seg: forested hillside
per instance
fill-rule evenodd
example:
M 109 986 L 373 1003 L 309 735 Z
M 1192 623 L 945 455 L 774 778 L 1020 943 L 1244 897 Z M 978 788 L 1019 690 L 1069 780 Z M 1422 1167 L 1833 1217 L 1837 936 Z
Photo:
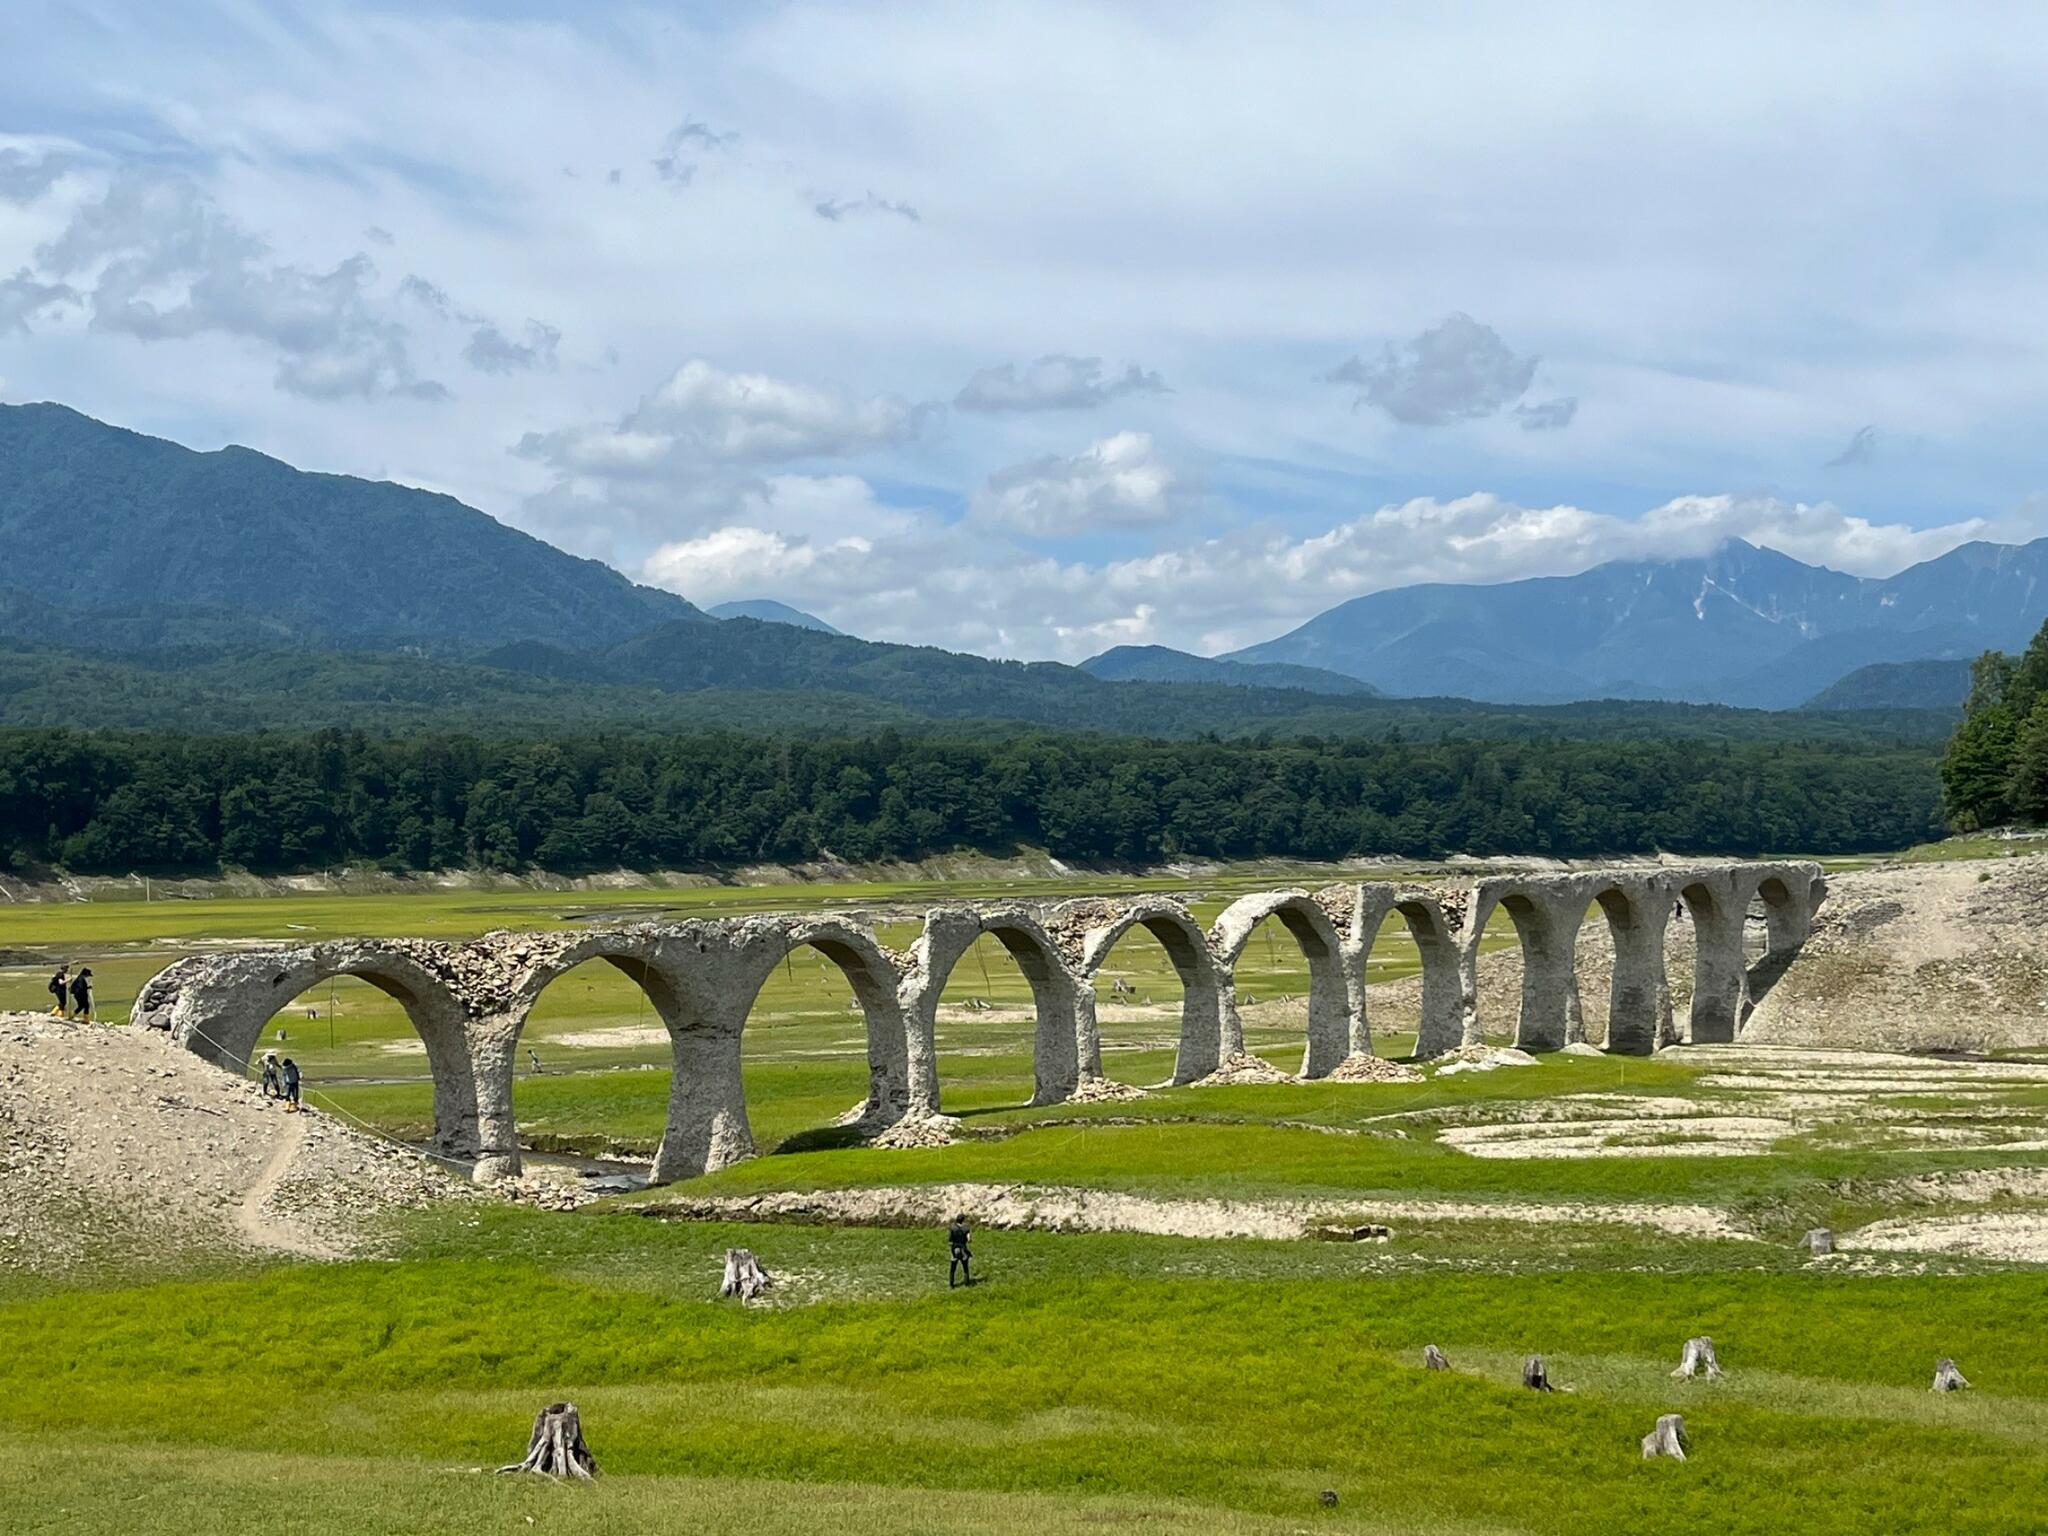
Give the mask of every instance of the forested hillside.
M 899 736 L 771 742 L 741 734 L 507 742 L 446 735 L 384 741 L 338 731 L 298 737 L 217 737 L 0 731 L 0 858 L 15 868 L 52 861 L 80 871 L 318 868 L 362 860 L 401 870 L 471 865 L 488 868 L 700 867 L 834 855 L 851 861 L 1039 845 L 1068 860 L 1146 862 L 1179 856 L 1337 858 L 1351 855 L 1709 853 L 1890 849 L 1924 839 L 1939 827 L 1934 761 L 1926 748 L 1843 750 L 1783 744 L 1520 741 L 1217 743 L 1036 735 L 969 742 Z
M 675 594 L 639 586 L 600 562 L 574 557 L 448 496 L 386 482 L 306 472 L 241 446 L 204 453 L 100 422 L 57 404 L 0 405 L 0 546 L 9 557 L 0 588 L 30 588 L 49 606 L 91 616 L 104 645 L 141 610 L 191 636 L 240 645 L 259 632 L 313 645 L 400 641 L 475 649 L 530 636 L 574 646 L 608 643 L 667 620 L 713 622 Z
M 1961 832 L 2013 823 L 2048 824 L 2048 624 L 2043 627 L 2023 653 L 2017 657 L 1990 652 L 1975 661 L 1963 718 L 1948 746 L 1942 765 L 1944 806 L 1950 823 Z

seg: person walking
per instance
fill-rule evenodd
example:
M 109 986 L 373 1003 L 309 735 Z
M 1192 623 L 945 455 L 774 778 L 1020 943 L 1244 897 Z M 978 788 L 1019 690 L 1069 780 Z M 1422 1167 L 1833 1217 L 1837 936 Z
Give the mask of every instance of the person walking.
M 71 980 L 69 989 L 72 1006 L 71 1018 L 90 1021 L 93 1008 L 92 970 L 88 967 L 83 967 Z
M 301 1074 L 297 1063 L 287 1055 L 281 1063 L 281 1073 L 287 1112 L 302 1112 L 300 1097 Z
M 956 1216 L 947 1231 L 950 1252 L 949 1271 L 949 1289 L 963 1282 L 971 1286 L 973 1282 L 971 1275 L 970 1231 L 965 1214 Z
M 275 1099 L 281 1095 L 280 1069 L 277 1053 L 273 1050 L 268 1050 L 263 1055 L 261 1065 L 261 1092 L 266 1099 Z
M 48 983 L 47 989 L 52 995 L 54 1000 L 51 1015 L 61 1017 L 65 1016 L 69 985 L 68 966 L 60 965 Z

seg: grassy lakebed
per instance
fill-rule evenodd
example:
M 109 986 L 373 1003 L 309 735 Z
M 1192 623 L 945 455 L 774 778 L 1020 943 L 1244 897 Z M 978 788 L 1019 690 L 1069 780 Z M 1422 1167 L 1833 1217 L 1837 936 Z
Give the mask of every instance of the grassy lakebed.
M 1577 1056 L 1419 1081 L 1152 1089 L 1137 1100 L 1033 1110 L 1024 979 L 993 944 L 957 969 L 940 1022 L 942 1086 L 962 1138 L 908 1151 L 852 1146 L 832 1123 L 865 1089 L 864 1045 L 841 978 L 801 953 L 764 989 L 745 1041 L 749 1109 L 762 1156 L 702 1179 L 562 1211 L 470 1197 L 379 1219 L 376 1257 L 324 1264 L 159 1243 L 97 1270 L 0 1270 L 0 1381 L 18 1444 L 0 1464 L 0 1530 L 63 1532 L 529 1530 L 611 1533 L 741 1524 L 754 1531 L 1568 1532 L 2030 1530 L 2048 1507 L 2048 1294 L 2041 1264 L 1995 1244 L 1918 1243 L 1929 1221 L 2048 1222 L 2037 1144 L 2048 1126 L 2048 1067 L 1708 1047 L 1643 1060 Z M 32 1007 L 49 959 L 90 960 L 115 1017 L 152 970 L 194 947 L 367 932 L 443 934 L 576 923 L 661 901 L 692 912 L 870 904 L 888 938 L 933 891 L 772 889 L 559 895 L 524 893 L 0 908 L 0 1006 Z M 551 987 L 528 1035 L 544 1066 L 517 1082 L 520 1123 L 532 1142 L 642 1156 L 660 1134 L 668 1055 L 629 982 L 594 964 Z M 344 982 L 279 1015 L 317 1106 L 403 1137 L 425 1128 L 426 1068 L 402 1014 L 374 990 Z M 1123 1200 L 1137 1209 L 1386 1220 L 1390 1241 L 1356 1243 L 982 1225 L 975 1286 L 948 1289 L 942 1233 L 885 1211 L 959 1197 Z M 1168 1075 L 1179 995 L 1162 951 L 1139 932 L 1110 961 L 1134 995 L 1103 1014 L 1110 1074 L 1146 1086 Z M 1298 1060 L 1305 967 L 1284 934 L 1249 949 L 1250 1044 L 1284 1067 Z M 573 1399 L 606 1475 L 586 1489 L 485 1474 L 520 1453 L 537 1408 Z M 781 1197 L 874 1200 L 881 1217 L 684 1220 L 682 1208 Z M 716 1299 L 722 1252 L 750 1246 L 777 1280 L 762 1306 Z M 1636 1444 L 1661 1412 L 1685 1414 L 1692 1460 L 1645 1462 Z M 1725 1378 L 1673 1380 L 1684 1340 L 1712 1335 Z M 1268 872 L 1191 892 L 1205 920 L 1239 889 L 1283 883 Z M 1413 946 L 1389 933 L 1374 956 L 1381 981 L 1413 972 Z M 1794 1245 L 1811 1225 L 1843 1233 L 1844 1252 L 1818 1260 Z M 1532 1352 L 1567 1391 L 1542 1395 L 1518 1385 Z M 1969 1392 L 1927 1390 L 1940 1356 L 1960 1362 Z M 1855 1239 L 1892 1224 L 1903 1246 Z M 1432 1342 L 1455 1370 L 1421 1369 Z

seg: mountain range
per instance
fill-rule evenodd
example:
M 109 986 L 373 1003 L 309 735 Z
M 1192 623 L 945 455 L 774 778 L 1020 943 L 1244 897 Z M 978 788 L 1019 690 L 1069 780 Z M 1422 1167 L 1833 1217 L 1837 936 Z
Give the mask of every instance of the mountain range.
M 1645 702 L 1566 710 L 1598 731 L 1731 728 L 1723 715 L 1682 719 L 1661 698 L 1794 706 L 1871 662 L 1913 661 L 2023 643 L 2040 617 L 2036 571 L 2048 563 L 2048 546 L 1969 545 L 1882 583 L 1853 578 L 1734 542 L 1702 561 L 1619 564 L 1544 582 L 1406 588 L 1345 603 L 1280 639 L 1217 659 L 1152 647 L 1120 647 L 1076 668 L 864 641 L 770 599 L 728 604 L 710 612 L 519 532 L 443 494 L 344 476 L 310 473 L 242 447 L 201 453 L 46 404 L 0 409 L 0 722 L 176 723 L 559 722 L 868 725 L 904 720 L 1007 721 L 1163 735 L 1284 729 L 1331 733 L 1502 721 L 1510 717 L 1452 699 L 1396 709 L 1388 696 L 1458 695 L 1510 706 L 1603 696 Z M 1892 699 L 1881 674 L 1856 694 L 1858 709 L 1924 708 L 1926 679 Z
M 1371 683 L 1388 694 L 1527 703 L 1603 697 L 1662 698 L 1774 709 L 1793 708 L 1861 668 L 1880 663 L 1965 659 L 1988 649 L 2020 649 L 2048 617 L 2048 539 L 2017 546 L 1972 542 L 1884 579 L 1851 576 L 1732 538 L 1703 558 L 1607 563 L 1576 575 L 1485 585 L 1423 584 L 1374 593 L 1341 603 L 1278 638 L 1228 654 L 1225 662 L 1311 666 Z

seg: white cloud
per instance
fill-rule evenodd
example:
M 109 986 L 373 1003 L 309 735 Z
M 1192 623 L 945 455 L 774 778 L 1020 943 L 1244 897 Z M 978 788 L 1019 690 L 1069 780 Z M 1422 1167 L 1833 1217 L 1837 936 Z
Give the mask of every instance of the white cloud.
M 758 373 L 730 373 L 698 358 L 686 363 L 617 423 L 526 434 L 517 446 L 523 456 L 549 464 L 562 473 L 599 478 L 643 478 L 700 472 L 706 466 L 759 465 L 823 457 L 842 457 L 909 442 L 919 433 L 928 410 L 886 393 L 859 398 Z
M 444 386 L 418 375 L 405 328 L 372 293 L 376 270 L 366 255 L 352 255 L 326 271 L 275 260 L 262 240 L 224 213 L 198 185 L 186 177 L 132 167 L 116 171 L 96 199 L 80 206 L 64 229 L 36 253 L 46 272 L 82 284 L 92 329 L 153 341 L 178 340 L 215 332 L 266 345 L 278 354 L 276 380 L 280 388 L 315 399 L 388 394 L 438 399 Z
M 954 397 L 955 408 L 975 412 L 1017 412 L 1088 409 L 1128 395 L 1169 393 L 1160 376 L 1131 363 L 1120 376 L 1104 377 L 1101 358 L 1049 353 L 1020 368 L 1011 362 L 977 371 Z
M 1172 521 L 1198 491 L 1160 456 L 1149 433 L 1124 430 L 1100 440 L 1073 457 L 1050 455 L 1013 465 L 991 476 L 984 491 L 974 499 L 974 513 L 980 519 L 1038 535 L 1084 533 L 1104 528 L 1153 526 Z
M 1570 506 L 1528 507 L 1488 494 L 1391 504 L 1307 537 L 1254 528 L 1103 564 L 1063 560 L 991 538 L 982 529 L 881 505 L 857 477 L 781 477 L 771 491 L 734 509 L 746 519 L 661 548 L 641 576 L 702 604 L 768 592 L 862 636 L 1021 657 L 1077 660 L 1111 645 L 1157 643 L 1210 654 L 1270 638 L 1345 599 L 1418 581 L 1493 582 L 1576 572 L 1604 561 L 1699 557 L 1733 536 L 1856 574 L 1887 575 L 1975 536 L 2022 538 L 2048 529 L 2048 505 L 1997 526 L 1973 520 L 1927 531 L 1870 522 L 1829 506 L 1725 495 L 1678 498 L 1631 519 Z
M 1355 355 L 1324 376 L 1326 381 L 1358 386 L 1358 404 L 1376 407 L 1397 423 L 1428 426 L 1493 415 L 1522 396 L 1532 382 L 1539 359 L 1514 355 L 1494 329 L 1459 312 L 1398 346 L 1388 345 L 1373 363 Z M 1548 428 L 1566 424 L 1577 402 L 1553 401 L 1538 409 L 1540 426 Z

